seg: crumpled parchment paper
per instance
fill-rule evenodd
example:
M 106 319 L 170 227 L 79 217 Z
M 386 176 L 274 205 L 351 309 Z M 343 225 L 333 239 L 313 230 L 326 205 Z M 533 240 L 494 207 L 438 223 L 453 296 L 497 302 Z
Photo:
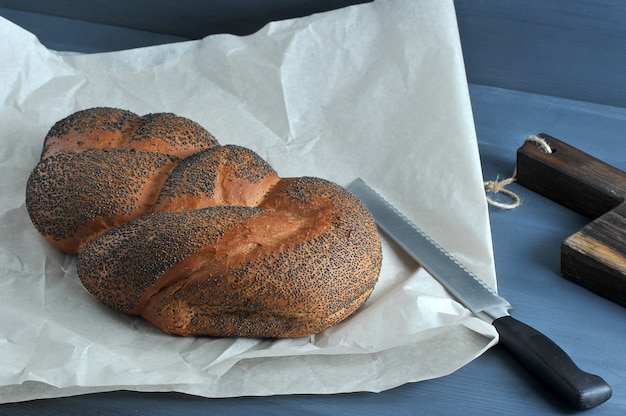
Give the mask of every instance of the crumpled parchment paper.
M 447 375 L 473 359 L 497 342 L 497 332 L 452 299 L 440 285 L 395 245 L 383 237 L 384 262 L 378 286 L 361 311 L 342 323 L 316 336 L 281 340 L 205 338 L 182 338 L 166 335 L 138 318 L 121 315 L 101 305 L 85 291 L 77 277 L 74 257 L 57 251 L 43 241 L 31 225 L 24 203 L 26 179 L 39 158 L 44 136 L 56 121 L 80 109 L 96 106 L 120 107 L 138 113 L 173 112 L 199 122 L 224 144 L 231 143 L 250 147 L 271 163 L 281 176 L 319 176 L 346 186 L 360 176 L 494 288 L 496 283 L 491 240 L 476 140 L 455 15 L 453 1 L 386 0 L 270 24 L 251 36 L 213 35 L 202 40 L 103 54 L 68 54 L 45 49 L 34 36 L 0 17 L 0 126 L 0 316 L 0 403 L 122 389 L 144 391 L 175 391 L 211 397 L 385 390 L 402 384 Z

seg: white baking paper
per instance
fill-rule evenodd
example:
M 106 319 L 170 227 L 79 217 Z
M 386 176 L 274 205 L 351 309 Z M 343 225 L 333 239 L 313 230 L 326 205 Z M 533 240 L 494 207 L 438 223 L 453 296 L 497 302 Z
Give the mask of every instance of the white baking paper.
M 251 36 L 215 35 L 203 40 L 103 54 L 67 54 L 45 49 L 32 34 L 0 18 L 0 181 L 2 188 L 0 199 L 0 402 L 8 402 L 112 390 L 175 391 L 210 397 L 387 390 L 404 383 L 444 376 L 472 360 L 496 342 L 498 333 L 451 298 L 437 282 L 384 237 L 384 259 L 379 285 L 359 313 L 321 334 L 303 338 L 279 340 L 173 337 L 160 332 L 139 318 L 124 316 L 102 306 L 83 289 L 76 275 L 75 258 L 55 250 L 42 240 L 30 223 L 24 200 L 26 179 L 39 158 L 44 136 L 56 121 L 76 111 L 95 106 L 114 106 L 140 113 L 173 112 L 201 123 L 224 144 L 232 143 L 250 147 L 269 161 L 281 176 L 320 176 L 346 186 L 360 176 L 494 288 L 496 284 L 489 226 L 476 141 L 453 1 L 386 0 L 271 24 Z

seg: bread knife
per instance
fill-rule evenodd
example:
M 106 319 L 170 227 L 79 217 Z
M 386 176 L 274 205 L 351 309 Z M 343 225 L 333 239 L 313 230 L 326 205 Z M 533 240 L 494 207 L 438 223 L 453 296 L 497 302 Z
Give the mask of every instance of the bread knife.
M 593 408 L 607 401 L 612 396 L 612 389 L 601 377 L 582 371 L 559 346 L 542 333 L 512 317 L 510 313 L 512 307 L 510 303 L 487 287 L 478 277 L 464 266 L 442 247 L 415 225 L 359 178 L 352 183 L 347 189 L 368 207 L 380 229 L 399 245 L 415 260 L 476 316 L 493 325 L 499 334 L 499 341 L 511 354 L 515 359 L 543 384 L 571 406 L 581 410 Z

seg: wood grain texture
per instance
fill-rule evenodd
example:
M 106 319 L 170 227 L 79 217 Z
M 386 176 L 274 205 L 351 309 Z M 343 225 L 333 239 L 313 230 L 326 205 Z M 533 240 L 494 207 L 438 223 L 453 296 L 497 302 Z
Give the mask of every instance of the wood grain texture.
M 626 203 L 623 203 L 565 240 L 561 248 L 561 268 L 564 275 L 600 295 L 626 306 Z
M 597 218 L 622 203 L 626 198 L 626 173 L 592 156 L 549 135 L 542 133 L 537 136 L 546 140 L 554 153 L 548 154 L 531 141 L 526 143 L 517 151 L 517 182 L 528 188 L 549 198 L 560 204 L 588 217 Z
M 547 134 L 539 134 L 552 148 L 552 153 L 547 153 L 532 142 L 527 142 L 517 151 L 517 180 L 520 184 L 588 217 L 598 218 L 564 241 L 561 246 L 561 271 L 565 276 L 596 293 L 620 304 L 626 307 L 626 201 L 626 173 L 591 156 Z
M 626 62 L 624 56 L 623 40 L 626 36 L 626 2 L 619 0 L 580 0 L 566 3 L 560 0 L 529 1 L 525 0 L 455 0 L 458 19 L 468 78 L 472 83 L 622 107 L 626 107 Z

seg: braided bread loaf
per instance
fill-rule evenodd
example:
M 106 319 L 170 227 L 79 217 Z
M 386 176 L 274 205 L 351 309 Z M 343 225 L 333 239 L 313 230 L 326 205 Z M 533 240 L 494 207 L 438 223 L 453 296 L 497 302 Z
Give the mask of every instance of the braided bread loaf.
M 365 302 L 376 284 L 381 264 L 381 248 L 376 226 L 364 205 L 340 186 L 317 177 L 281 178 L 260 156 L 243 147 L 221 144 L 196 122 L 170 114 L 137 115 L 128 111 L 109 108 L 95 108 L 77 112 L 55 124 L 46 137 L 41 159 L 27 180 L 26 205 L 35 228 L 53 245 L 66 252 L 78 254 L 78 274 L 85 288 L 105 305 L 124 313 L 141 316 L 167 333 L 182 335 L 277 337 L 305 336 L 320 332 L 347 318 Z

